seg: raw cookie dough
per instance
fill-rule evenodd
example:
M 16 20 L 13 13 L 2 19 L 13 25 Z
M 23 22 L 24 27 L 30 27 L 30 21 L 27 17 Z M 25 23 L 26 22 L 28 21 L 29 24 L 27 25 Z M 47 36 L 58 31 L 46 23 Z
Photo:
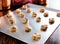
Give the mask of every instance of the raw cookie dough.
M 16 22 L 14 18 L 10 18 L 9 21 L 10 24 L 15 24 Z
M 37 41 L 41 39 L 41 37 L 40 33 L 34 33 L 32 37 L 33 40 L 36 41 Z
M 23 5 L 22 8 L 24 10 L 26 10 L 27 6 L 26 8 L 26 5 Z
M 18 14 L 22 11 L 20 9 L 16 9 L 15 13 L 16 12 Z
M 24 13 L 20 12 L 22 13 L 19 13 L 19 17 L 22 18 L 24 17 Z
M 30 26 L 26 26 L 25 28 L 25 32 L 30 32 L 32 29 L 32 27 Z
M 47 25 L 41 25 L 41 31 L 46 31 L 48 27 Z
M 38 16 L 36 19 L 36 22 L 40 22 L 41 20 L 40 16 L 39 18 Z
M 54 19 L 55 18 L 49 18 L 49 23 L 52 24 L 55 22 Z
M 12 15 L 8 14 L 7 13 L 7 18 L 12 18 Z
M 31 9 L 29 7 L 27 10 L 27 13 L 30 13 L 31 11 Z
M 28 19 L 26 18 L 25 17 L 22 21 L 23 24 L 27 24 L 28 23 Z
M 15 26 L 11 26 L 9 29 L 9 31 L 13 33 L 14 32 L 16 32 L 17 27 Z
M 45 12 L 44 15 L 44 17 L 48 17 L 48 12 Z
M 8 19 L 12 18 L 12 13 L 9 9 L 7 16 L 6 14 L 7 18 L 10 18 Z
M 46 10 L 44 8 L 40 8 L 40 12 L 44 13 L 43 12 Z
M 34 11 L 32 14 L 32 17 L 36 17 L 37 15 L 36 11 L 35 13 Z
M 60 12 L 58 12 L 57 15 L 57 17 L 60 17 Z

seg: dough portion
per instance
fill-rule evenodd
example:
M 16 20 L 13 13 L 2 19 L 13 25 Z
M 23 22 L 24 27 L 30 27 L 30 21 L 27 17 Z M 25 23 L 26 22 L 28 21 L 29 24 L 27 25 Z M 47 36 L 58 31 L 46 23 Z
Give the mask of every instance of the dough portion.
M 31 11 L 31 9 L 29 7 L 27 10 L 27 13 L 30 13 Z
M 7 14 L 7 18 L 9 18 L 9 19 L 13 17 L 11 16 L 13 15 Z
M 13 33 L 16 32 L 17 28 L 16 26 L 11 26 L 9 29 L 9 31 Z
M 18 14 L 22 11 L 20 9 L 16 9 L 15 13 L 16 12 Z
M 15 24 L 16 22 L 14 18 L 10 18 L 9 21 L 10 24 Z
M 39 18 L 38 16 L 36 19 L 36 22 L 40 22 L 41 20 L 40 16 Z
M 42 38 L 41 37 L 40 33 L 34 33 L 32 37 L 32 38 L 34 41 L 38 41 Z
M 7 15 L 5 16 L 10 19 L 11 17 L 12 19 L 12 12 L 9 10 Z
M 40 12 L 44 13 L 43 12 L 46 10 L 44 8 L 40 8 Z
M 57 15 L 57 17 L 60 17 L 60 12 L 58 12 Z
M 26 31 L 24 32 L 31 32 L 32 28 L 31 26 L 26 26 L 24 30 Z
M 36 11 L 35 13 L 34 11 L 32 14 L 32 17 L 36 17 L 37 15 Z
M 47 25 L 41 25 L 41 31 L 46 31 L 48 27 Z
M 24 13 L 20 12 L 22 13 L 19 13 L 19 17 L 21 18 L 24 18 Z
M 25 17 L 22 21 L 23 24 L 27 24 L 28 23 L 28 19 L 26 18 Z
M 54 18 L 49 18 L 49 22 L 50 24 L 54 24 L 55 20 L 54 22 Z
M 48 17 L 48 12 L 45 12 L 44 15 L 44 17 Z
M 27 6 L 26 8 L 26 5 L 23 5 L 22 8 L 24 10 L 26 10 Z

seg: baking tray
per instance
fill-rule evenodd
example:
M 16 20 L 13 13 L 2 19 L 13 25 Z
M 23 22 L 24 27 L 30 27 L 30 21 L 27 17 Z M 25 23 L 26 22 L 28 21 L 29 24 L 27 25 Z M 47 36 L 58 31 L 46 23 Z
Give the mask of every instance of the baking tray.
M 18 29 L 17 30 L 15 33 L 12 33 L 8 31 L 10 26 L 12 25 L 9 25 L 8 20 L 9 19 L 5 16 L 0 18 L 0 19 L 2 23 L 0 25 L 0 31 L 4 33 L 17 39 L 25 42 L 29 44 L 44 44 L 45 42 L 53 32 L 60 23 L 59 19 L 60 21 L 60 17 L 57 17 L 56 15 L 58 11 L 59 13 L 59 10 L 51 9 L 52 8 L 47 8 L 42 6 L 31 4 L 27 4 L 27 7 L 31 8 L 32 12 L 36 12 L 37 13 L 37 17 L 41 16 L 39 17 L 41 17 L 41 22 L 40 23 L 36 23 L 36 18 L 33 19 L 31 16 L 32 14 L 31 13 L 27 13 L 25 10 L 21 10 L 25 15 L 25 17 L 29 19 L 29 24 L 26 25 L 30 25 L 32 27 L 32 31 L 28 33 L 27 34 L 24 30 L 24 27 L 27 26 L 21 23 L 22 19 L 18 17 L 18 16 L 14 11 L 11 13 L 15 20 L 16 20 L 16 24 L 13 25 L 16 25 Z M 32 35 L 35 33 L 37 32 L 41 34 L 41 39 L 40 40 L 35 42 L 35 41 L 32 40 Z M 45 8 L 46 10 L 44 11 L 49 13 L 49 16 L 48 17 L 44 17 L 42 12 L 41 14 L 39 11 L 40 8 Z M 41 27 L 40 26 L 44 24 L 47 24 L 48 26 L 48 27 L 47 31 L 44 32 L 40 30 Z M 49 18 L 54 18 L 55 19 L 55 23 L 52 25 L 50 25 L 48 21 L 49 21 Z M 20 8 L 19 7 L 19 9 L 20 9 Z
M 45 43 L 46 44 L 60 44 L 60 23 L 59 25 L 49 38 L 47 40 Z

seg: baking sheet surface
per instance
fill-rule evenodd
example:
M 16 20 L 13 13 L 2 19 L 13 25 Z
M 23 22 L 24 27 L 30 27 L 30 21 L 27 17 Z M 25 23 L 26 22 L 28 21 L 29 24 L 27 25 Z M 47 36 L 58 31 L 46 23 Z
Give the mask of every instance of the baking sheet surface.
M 47 8 L 40 6 L 32 4 L 27 4 L 28 7 L 31 8 L 32 12 L 30 13 L 28 13 L 24 10 L 20 10 L 25 14 L 25 17 L 29 19 L 29 24 L 24 25 L 23 23 L 22 25 L 22 18 L 19 18 L 17 14 L 14 12 L 11 13 L 15 20 L 16 20 L 16 24 L 13 25 L 16 25 L 18 29 L 17 29 L 16 33 L 12 33 L 8 31 L 10 26 L 12 25 L 9 25 L 8 20 L 6 16 L 0 18 L 1 22 L 2 21 L 0 25 L 0 31 L 15 38 L 16 38 L 29 44 L 44 44 L 45 42 L 53 32 L 60 23 L 59 19 L 60 21 L 60 17 L 57 17 L 56 15 L 58 11 L 54 10 L 51 9 L 51 10 L 48 8 Z M 32 39 L 32 35 L 37 32 L 41 34 L 41 39 L 38 41 L 34 42 Z M 32 18 L 31 16 L 33 11 L 34 12 L 35 12 L 37 13 L 37 17 L 41 17 L 41 22 L 40 23 L 36 23 L 36 18 Z M 49 16 L 48 17 L 44 17 L 42 12 L 41 14 L 39 11 L 40 8 L 45 8 L 46 10 L 44 11 L 49 13 Z M 26 26 L 29 25 L 32 27 L 32 31 L 28 33 L 27 34 L 24 30 L 25 26 Z M 48 27 L 47 31 L 44 32 L 40 30 L 41 27 L 39 26 L 43 25 L 46 24 L 48 25 Z M 54 18 L 55 19 L 55 23 L 51 25 L 49 23 L 49 18 Z

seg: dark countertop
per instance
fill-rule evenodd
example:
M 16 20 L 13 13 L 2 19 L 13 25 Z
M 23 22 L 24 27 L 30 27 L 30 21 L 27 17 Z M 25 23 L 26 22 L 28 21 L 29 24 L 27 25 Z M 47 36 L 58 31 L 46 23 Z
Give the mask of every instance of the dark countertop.
M 24 42 L 16 39 L 3 33 L 1 31 L 0 34 L 0 44 L 28 44 Z

